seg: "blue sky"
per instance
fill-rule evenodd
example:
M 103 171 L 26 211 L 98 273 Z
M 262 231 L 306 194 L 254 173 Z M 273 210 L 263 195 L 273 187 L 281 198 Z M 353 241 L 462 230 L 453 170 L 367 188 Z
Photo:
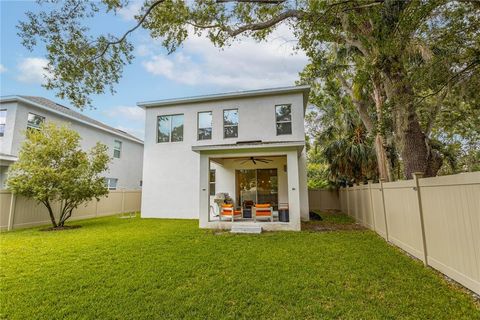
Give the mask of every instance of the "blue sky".
M 212 93 L 292 85 L 307 62 L 304 52 L 294 51 L 295 39 L 287 26 L 280 26 L 266 42 L 257 43 L 249 39 L 243 39 L 222 50 L 214 47 L 208 40 L 202 37 L 191 36 L 177 52 L 168 56 L 158 40 L 151 39 L 146 31 L 138 30 L 129 38 L 135 45 L 135 60 L 124 69 L 123 77 L 115 88 L 117 92 L 114 96 L 109 93 L 93 97 L 93 104 L 95 108 L 83 111 L 89 116 L 117 128 L 124 130 L 142 138 L 144 133 L 144 115 L 142 110 L 135 106 L 137 102 Z M 30 52 L 21 45 L 16 26 L 19 20 L 24 20 L 26 10 L 37 11 L 39 7 L 37 3 L 32 1 L 0 1 L 0 95 L 36 95 L 46 97 L 69 107 L 69 102 L 58 99 L 53 91 L 48 91 L 41 86 L 43 71 L 42 67 L 45 63 L 43 48 L 39 47 L 34 52 Z M 121 34 L 135 23 L 133 16 L 139 9 L 139 0 L 133 0 L 128 8 L 115 15 L 103 16 L 88 22 L 95 32 L 108 32 L 114 34 Z

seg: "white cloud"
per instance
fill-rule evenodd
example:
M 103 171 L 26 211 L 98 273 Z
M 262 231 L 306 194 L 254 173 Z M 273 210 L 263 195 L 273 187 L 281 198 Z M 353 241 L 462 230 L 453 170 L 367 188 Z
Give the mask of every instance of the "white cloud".
M 144 110 L 136 106 L 118 106 L 109 108 L 102 111 L 102 113 L 110 118 L 113 122 L 119 124 L 115 127 L 118 129 L 129 133 L 139 138 L 143 139 L 144 135 L 145 114 Z
M 44 83 L 48 73 L 45 69 L 48 63 L 47 59 L 34 57 L 24 58 L 18 65 L 18 72 L 17 79 L 22 82 L 29 83 L 36 83 L 40 84 Z
M 119 10 L 118 9 L 118 13 L 124 20 L 129 21 L 134 21 L 135 19 L 135 15 L 137 15 L 140 11 L 142 6 L 142 2 L 138 0 L 134 0 L 136 1 L 133 1 L 125 7 Z
M 246 89 L 292 85 L 298 78 L 298 72 L 302 70 L 308 61 L 304 52 L 295 50 L 296 42 L 291 30 L 284 26 L 280 26 L 270 37 L 267 41 L 258 43 L 251 39 L 243 39 L 222 50 L 214 47 L 206 37 L 199 37 L 193 36 L 186 40 L 183 47 L 179 52 L 168 56 L 164 54 L 150 55 L 148 59 L 143 62 L 143 66 L 149 73 L 160 76 L 175 82 L 188 85 L 215 85 L 222 88 L 235 89 Z
M 119 117 L 123 119 L 126 119 L 130 121 L 135 121 L 142 122 L 142 126 L 145 119 L 145 111 L 139 107 L 135 106 L 118 106 L 104 111 L 104 115 L 105 114 L 110 117 Z
M 6 66 L 5 68 L 1 63 L 0 66 L 0 74 L 6 72 L 7 70 Z

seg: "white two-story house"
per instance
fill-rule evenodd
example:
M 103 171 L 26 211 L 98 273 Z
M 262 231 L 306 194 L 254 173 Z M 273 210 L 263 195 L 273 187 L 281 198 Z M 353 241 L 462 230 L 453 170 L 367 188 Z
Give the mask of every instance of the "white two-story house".
M 301 230 L 301 220 L 308 220 L 308 200 L 306 167 L 304 119 L 309 90 L 308 85 L 238 92 L 137 103 L 146 110 L 146 124 L 142 203 L 142 217 L 199 219 L 200 228 L 230 228 L 237 223 L 260 226 L 265 230 Z M 222 209 L 213 201 L 219 198 L 219 193 L 228 193 L 238 216 L 225 218 L 221 216 Z M 269 205 L 273 212 L 273 219 L 257 219 L 255 214 L 252 218 L 251 205 Z M 288 208 L 288 219 L 279 217 L 279 211 Z
M 25 133 L 28 128 L 37 129 L 43 121 L 50 121 L 60 124 L 66 124 L 81 135 L 81 147 L 86 150 L 92 148 L 98 141 L 109 147 L 109 152 L 112 159 L 109 165 L 109 170 L 105 174 L 106 183 L 110 190 L 121 189 L 140 189 L 142 183 L 143 141 L 127 133 L 104 124 L 62 105 L 56 103 L 46 98 L 30 96 L 5 96 L 0 98 L 0 189 L 4 187 L 9 166 L 16 161 L 22 143 L 25 139 Z

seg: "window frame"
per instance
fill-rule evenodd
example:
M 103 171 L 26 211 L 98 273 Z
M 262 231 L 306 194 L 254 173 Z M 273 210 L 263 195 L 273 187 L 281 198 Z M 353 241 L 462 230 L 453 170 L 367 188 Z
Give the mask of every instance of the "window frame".
M 209 196 L 215 196 L 216 192 L 216 170 L 214 169 L 210 169 L 209 172 Z M 213 172 L 214 181 L 211 181 L 211 175 Z M 212 185 L 214 186 L 213 191 L 214 189 L 214 193 L 212 195 Z
M 7 109 L 0 109 L 0 113 L 5 112 L 4 121 L 5 119 L 4 123 L 1 123 L 0 121 L 0 128 L 3 128 L 3 130 L 0 130 L 0 138 L 4 136 L 6 125 L 6 123 L 7 111 L 8 113 Z M 0 119 L 2 119 L 1 116 Z
M 122 149 L 122 145 L 123 145 L 122 141 L 120 140 L 115 139 L 114 141 L 113 152 L 113 157 L 119 159 L 121 158 Z M 115 151 L 118 151 L 119 154 L 117 158 L 115 155 Z M 118 142 L 120 146 L 119 148 L 117 148 L 116 143 Z
M 213 138 L 213 111 L 201 111 L 197 112 L 197 141 L 212 140 Z M 203 113 L 210 113 L 211 117 L 211 126 L 209 127 L 201 128 L 199 127 L 200 121 L 200 114 L 202 114 Z M 210 138 L 206 139 L 200 139 L 200 129 L 206 129 L 209 128 L 211 129 L 211 133 Z
M 44 123 L 46 118 L 45 117 L 32 112 L 28 112 L 27 117 L 27 129 L 31 129 L 40 130 L 40 125 Z M 29 119 L 28 120 L 29 115 L 33 115 L 42 119 L 42 120 L 39 126 L 37 126 L 31 125 Z
M 291 135 L 293 132 L 293 126 L 292 105 L 290 104 L 278 104 L 274 106 L 275 126 L 276 134 L 277 136 L 284 135 Z M 277 118 L 277 107 L 281 107 L 282 106 L 288 106 L 290 109 L 290 120 L 288 121 L 278 121 Z M 290 132 L 288 133 L 279 133 L 277 125 L 277 124 L 281 123 L 280 124 L 286 123 L 290 123 Z
M 118 178 L 105 178 L 105 182 L 106 186 L 109 191 L 116 190 L 117 190 L 118 182 Z M 110 182 L 112 181 L 115 181 L 115 185 L 116 186 L 112 187 Z
M 177 114 L 157 115 L 156 122 L 156 143 L 172 143 L 183 142 L 184 140 L 184 130 L 182 130 L 182 139 L 180 140 L 172 141 L 172 131 L 173 133 L 172 126 L 172 117 L 178 116 L 182 116 L 183 117 L 182 121 L 182 125 L 184 126 L 185 120 L 184 114 L 182 113 L 177 113 Z M 161 117 L 169 117 L 169 136 L 168 141 L 159 141 L 159 118 Z
M 223 115 L 222 113 L 223 119 L 223 138 L 226 139 L 238 138 L 239 132 L 238 133 L 239 123 L 239 109 L 237 108 L 232 108 L 230 109 L 223 109 Z M 237 121 L 236 125 L 226 125 L 225 122 L 225 112 L 228 111 L 235 111 L 236 109 L 237 115 Z M 225 128 L 228 127 L 237 127 L 236 136 L 232 137 L 226 137 L 225 132 Z

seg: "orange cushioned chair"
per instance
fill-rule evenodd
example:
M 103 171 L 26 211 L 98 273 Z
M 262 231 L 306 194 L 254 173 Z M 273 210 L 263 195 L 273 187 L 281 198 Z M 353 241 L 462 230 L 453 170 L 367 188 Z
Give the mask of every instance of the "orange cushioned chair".
M 235 210 L 233 206 L 233 204 L 222 204 L 221 206 L 220 215 L 220 219 L 221 221 L 224 216 L 233 222 L 235 219 L 236 218 L 241 218 L 242 216 L 241 211 L 239 210 Z
M 267 219 L 273 222 L 273 209 L 271 205 L 269 204 L 256 204 L 253 209 L 254 221 L 256 222 L 257 219 Z

